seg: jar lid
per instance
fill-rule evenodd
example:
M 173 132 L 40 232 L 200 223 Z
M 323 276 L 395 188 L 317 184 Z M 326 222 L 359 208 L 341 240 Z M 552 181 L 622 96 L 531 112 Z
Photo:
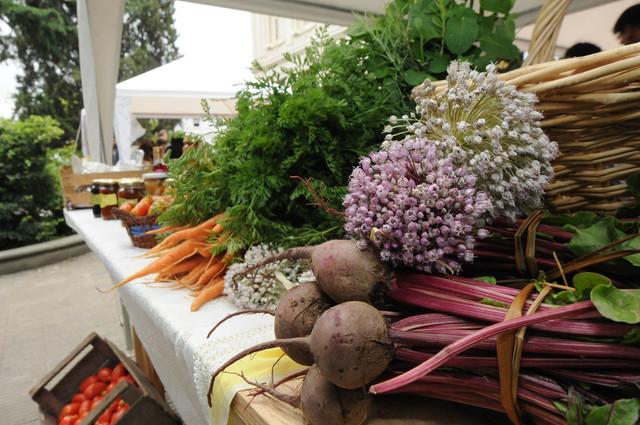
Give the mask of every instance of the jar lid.
M 98 179 L 100 184 L 112 185 L 117 184 L 117 181 L 114 179 Z
M 131 186 L 142 185 L 143 183 L 142 179 L 136 178 L 122 178 L 124 179 L 120 179 L 119 184 L 122 186 Z
M 169 175 L 165 172 L 153 172 L 151 173 L 146 173 L 142 176 L 144 180 L 151 179 L 166 179 L 168 176 Z

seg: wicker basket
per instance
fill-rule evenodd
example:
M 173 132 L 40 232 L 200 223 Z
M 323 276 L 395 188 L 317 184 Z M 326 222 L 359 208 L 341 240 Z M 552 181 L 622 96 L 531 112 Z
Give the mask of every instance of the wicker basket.
M 545 201 L 548 208 L 557 213 L 584 210 L 614 212 L 622 207 L 634 205 L 635 201 L 626 184 L 625 179 L 640 172 L 640 111 L 638 107 L 640 100 L 640 43 L 584 57 L 567 59 L 528 66 L 500 75 L 506 82 L 517 86 L 519 90 L 535 93 L 539 100 L 537 107 L 544 115 L 542 126 L 552 140 L 559 144 L 560 152 L 553 164 L 556 178 L 547 187 Z M 438 90 L 446 90 L 446 80 L 436 83 Z
M 156 225 L 157 215 L 137 217 L 130 214 L 117 208 L 112 209 L 114 216 L 120 220 L 127 231 L 134 247 L 149 249 L 154 247 L 158 242 L 155 235 L 145 235 L 144 232 L 155 229 Z

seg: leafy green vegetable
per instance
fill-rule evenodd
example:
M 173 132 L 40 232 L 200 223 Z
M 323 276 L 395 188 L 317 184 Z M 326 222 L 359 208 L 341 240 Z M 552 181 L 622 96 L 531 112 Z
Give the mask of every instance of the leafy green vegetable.
M 566 225 L 570 225 L 576 228 L 584 228 L 593 225 L 597 221 L 599 217 L 596 213 L 588 211 L 581 211 L 574 214 L 558 215 L 551 215 L 547 214 L 543 220 L 544 223 L 547 224 L 561 227 Z
M 480 276 L 478 277 L 474 277 L 474 280 L 480 281 L 492 284 L 497 284 L 497 281 L 495 277 L 489 276 Z
M 508 13 L 513 6 L 515 0 L 480 0 L 480 7 L 485 10 L 490 11 L 502 13 Z
M 629 290 L 623 289 L 618 289 L 611 285 L 599 285 L 591 290 L 590 298 L 600 314 L 604 317 L 617 322 L 622 322 L 632 324 L 636 324 L 640 323 L 640 289 Z
M 483 298 L 479 301 L 483 304 L 489 305 L 502 308 L 509 308 L 509 305 L 503 302 L 498 301 L 490 298 Z
M 600 285 L 608 286 L 612 286 L 611 280 L 602 274 L 590 272 L 583 272 L 575 275 L 572 280 L 574 286 L 576 290 L 576 296 L 578 300 L 584 300 L 589 299 L 592 289 Z
M 637 425 L 640 420 L 640 399 L 636 398 L 631 399 L 621 399 L 611 404 L 597 407 L 590 411 L 585 420 L 585 425 Z
M 565 225 L 565 228 L 575 233 L 575 235 L 567 245 L 568 248 L 574 255 L 579 256 L 585 255 L 605 246 L 610 243 L 624 238 L 630 236 L 621 229 L 622 226 L 618 220 L 613 217 L 608 216 L 599 219 L 587 227 L 580 227 L 570 224 Z M 635 238 L 616 246 L 615 250 L 628 249 L 640 249 L 640 237 Z M 628 262 L 637 267 L 640 267 L 640 254 L 635 254 L 623 258 Z
M 491 17 L 503 26 L 498 44 L 512 50 L 515 32 L 511 30 L 512 19 L 508 15 L 478 14 L 470 7 L 452 0 L 397 0 L 388 4 L 384 15 L 359 19 L 348 31 L 349 38 L 332 40 L 323 29 L 300 56 L 286 56 L 289 64 L 279 70 L 265 73 L 245 85 L 237 95 L 237 118 L 221 123 L 219 136 L 212 146 L 204 144 L 197 148 L 206 158 L 196 158 L 196 152 L 169 165 L 171 175 L 176 179 L 176 201 L 160 218 L 161 223 L 176 225 L 199 222 L 225 210 L 224 228 L 234 236 L 220 249 L 241 250 L 256 242 L 274 243 L 283 246 L 317 243 L 342 234 L 342 218 L 329 213 L 333 209 L 340 209 L 349 175 L 361 156 L 377 148 L 382 140 L 381 133 L 388 117 L 410 112 L 414 106 L 410 97 L 411 88 L 425 80 L 443 78 L 450 60 L 467 59 L 477 64 L 480 57 L 496 61 L 504 58 L 499 55 L 488 55 L 479 47 L 480 19 Z M 303 183 L 291 176 L 309 178 L 313 191 Z
M 466 8 L 463 6 L 450 11 L 445 34 L 445 42 L 448 49 L 455 54 L 461 54 L 467 51 L 477 39 L 479 31 L 477 16 L 473 10 Z
M 623 343 L 625 344 L 636 345 L 640 345 L 640 327 L 635 327 L 635 328 L 631 330 L 624 336 Z

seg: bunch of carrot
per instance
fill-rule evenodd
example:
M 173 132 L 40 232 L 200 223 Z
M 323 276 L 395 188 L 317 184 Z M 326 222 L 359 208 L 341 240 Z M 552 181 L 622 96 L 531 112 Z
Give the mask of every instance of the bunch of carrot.
M 111 289 L 117 288 L 138 278 L 157 273 L 156 282 L 175 282 L 177 288 L 183 287 L 191 290 L 195 297 L 191 306 L 191 311 L 196 311 L 209 301 L 218 297 L 223 293 L 224 285 L 223 277 L 227 267 L 233 259 L 234 253 L 228 252 L 223 255 L 214 256 L 211 251 L 228 237 L 225 233 L 221 221 L 223 217 L 222 213 L 196 226 L 165 227 L 149 232 L 151 234 L 169 234 L 164 240 L 149 251 L 145 256 L 150 257 L 158 257 L 155 261 L 115 285 Z

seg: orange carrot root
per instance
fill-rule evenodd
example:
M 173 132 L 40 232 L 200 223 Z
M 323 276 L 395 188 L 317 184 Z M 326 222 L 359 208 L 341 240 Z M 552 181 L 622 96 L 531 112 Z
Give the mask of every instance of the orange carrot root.
M 163 256 L 159 258 L 139 271 L 130 276 L 108 289 L 107 292 L 122 286 L 131 281 L 144 276 L 162 271 L 167 267 L 196 253 L 197 253 L 195 241 L 188 240 L 177 246 L 172 250 Z
M 224 278 L 218 278 L 208 283 L 206 287 L 201 290 L 193 301 L 191 305 L 191 311 L 196 311 L 200 309 L 205 303 L 218 297 L 223 294 L 224 286 Z

